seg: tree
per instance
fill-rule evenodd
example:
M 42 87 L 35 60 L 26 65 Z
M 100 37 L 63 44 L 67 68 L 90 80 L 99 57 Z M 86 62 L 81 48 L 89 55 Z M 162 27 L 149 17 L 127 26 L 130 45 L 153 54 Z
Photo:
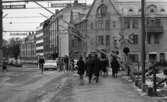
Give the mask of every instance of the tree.
M 9 57 L 14 57 L 16 60 L 20 54 L 20 49 L 21 39 L 17 38 L 11 38 L 9 41 L 8 49 L 9 53 Z

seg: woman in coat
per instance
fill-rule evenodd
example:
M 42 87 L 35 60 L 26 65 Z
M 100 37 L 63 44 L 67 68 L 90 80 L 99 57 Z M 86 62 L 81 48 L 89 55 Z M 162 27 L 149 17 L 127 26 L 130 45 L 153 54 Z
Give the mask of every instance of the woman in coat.
M 116 57 L 113 57 L 111 64 L 112 70 L 112 75 L 113 77 L 117 77 L 117 74 L 120 66 L 119 62 L 118 62 Z
M 78 62 L 77 61 L 78 71 L 79 76 L 80 74 L 80 79 L 83 80 L 83 76 L 85 71 L 85 64 L 82 57 L 81 56 Z

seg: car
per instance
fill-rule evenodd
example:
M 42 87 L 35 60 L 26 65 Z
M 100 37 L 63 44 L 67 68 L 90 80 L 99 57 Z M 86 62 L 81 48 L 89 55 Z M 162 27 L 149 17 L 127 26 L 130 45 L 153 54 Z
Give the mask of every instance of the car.
M 46 60 L 44 66 L 44 70 L 50 70 L 48 69 L 57 70 L 57 60 Z

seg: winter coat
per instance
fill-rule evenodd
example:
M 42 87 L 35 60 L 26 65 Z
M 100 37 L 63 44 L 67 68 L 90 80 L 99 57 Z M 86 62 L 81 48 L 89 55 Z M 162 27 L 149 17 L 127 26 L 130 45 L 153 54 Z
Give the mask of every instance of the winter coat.
M 79 60 L 77 63 L 78 69 L 78 73 L 79 75 L 83 75 L 85 71 L 85 64 L 83 60 Z
M 88 59 L 86 62 L 86 67 L 85 65 L 86 71 L 87 76 L 92 75 L 94 71 L 93 67 L 94 68 L 93 64 L 94 66 L 93 61 L 92 59 Z
M 42 58 L 39 59 L 39 64 L 44 64 L 45 62 L 46 61 Z
M 95 76 L 99 76 L 99 73 L 101 69 L 101 63 L 99 59 L 97 58 L 95 58 L 93 62 L 93 67 Z
M 112 63 L 111 61 L 111 66 L 114 73 L 117 73 L 120 67 L 120 65 L 116 58 L 113 58 Z

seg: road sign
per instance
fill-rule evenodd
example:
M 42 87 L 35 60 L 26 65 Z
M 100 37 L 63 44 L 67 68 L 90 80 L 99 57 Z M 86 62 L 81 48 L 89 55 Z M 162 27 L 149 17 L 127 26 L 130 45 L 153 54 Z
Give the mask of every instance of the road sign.
M 3 9 L 21 9 L 26 8 L 26 5 L 3 5 Z

